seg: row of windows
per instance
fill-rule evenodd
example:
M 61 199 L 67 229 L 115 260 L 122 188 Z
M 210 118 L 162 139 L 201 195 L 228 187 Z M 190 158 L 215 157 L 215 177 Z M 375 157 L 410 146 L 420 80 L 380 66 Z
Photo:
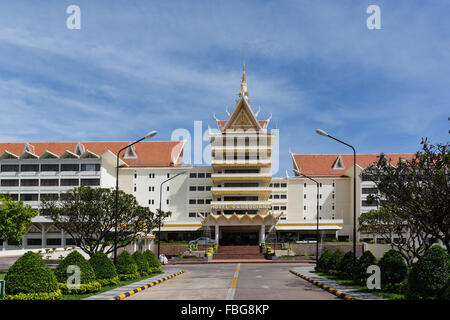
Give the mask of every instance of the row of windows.
M 42 238 L 27 238 L 26 241 L 26 245 L 29 246 L 42 246 Z M 48 238 L 50 239 L 46 239 L 46 244 L 43 245 L 47 246 L 61 246 L 62 244 L 61 238 Z M 69 238 L 65 239 L 66 246 L 76 245 L 75 239 Z M 3 243 L 0 239 L 0 245 L 4 244 Z M 9 242 L 9 246 L 14 244 Z
M 336 198 L 335 197 L 335 195 L 333 192 L 332 194 L 332 199 Z M 322 194 L 319 194 L 319 199 L 322 199 Z M 304 199 L 308 198 L 307 197 L 306 193 L 305 195 L 304 193 Z M 316 196 L 317 198 L 317 195 Z
M 287 183 L 273 183 L 272 185 L 272 183 L 268 186 L 270 187 L 277 188 L 282 187 L 280 188 L 285 188 L 287 187 Z
M 189 199 L 189 203 L 190 205 L 201 204 L 210 204 L 212 200 L 213 199 Z
M 67 197 L 65 193 L 57 194 L 59 193 L 39 193 L 41 194 L 35 193 L 21 193 L 20 196 L 17 194 L 10 194 L 12 200 L 15 201 L 19 201 L 19 199 L 22 201 L 31 201 L 50 200 L 63 200 Z
M 274 206 L 273 205 L 272 210 L 276 211 L 281 210 L 285 210 L 288 208 L 285 206 Z
M 155 177 L 155 173 L 149 173 L 149 177 L 150 179 L 154 179 Z M 135 180 L 137 178 L 137 174 L 135 171 L 134 176 Z M 167 173 L 167 178 L 170 178 L 170 173 Z
M 189 178 L 209 178 L 211 177 L 211 173 L 205 173 L 201 172 L 195 173 L 197 172 L 191 172 L 189 176 Z
M 155 204 L 155 200 L 153 199 L 149 199 L 148 202 L 149 205 L 154 205 Z M 169 199 L 166 199 L 166 204 L 169 205 Z
M 5 187 L 16 187 L 20 186 L 24 187 L 37 186 L 95 186 L 100 186 L 100 179 L 90 178 L 92 179 L 86 178 L 84 179 L 19 179 L 2 179 L 0 182 L 0 186 Z
M 304 183 L 304 188 L 308 187 L 307 186 L 307 183 Z M 332 187 L 335 187 L 335 182 L 333 182 L 332 185 Z M 319 183 L 319 187 L 322 187 L 322 183 Z
M 209 191 L 211 190 L 211 186 L 189 186 L 189 191 Z
M 52 172 L 75 171 L 100 171 L 100 164 L 80 164 L 66 163 L 64 164 L 20 164 L 22 165 L 16 164 L 5 164 L 1 165 L 0 170 L 2 172 Z
M 280 195 L 276 194 L 272 195 L 272 193 L 269 197 L 269 199 L 287 199 L 287 195 L 286 194 L 282 194 Z
M 332 204 L 332 210 L 335 210 L 335 206 L 336 205 Z M 307 207 L 308 206 L 304 205 L 304 209 L 306 212 L 307 208 Z M 319 210 L 322 210 L 322 205 L 319 205 Z M 316 206 L 313 207 L 316 208 Z

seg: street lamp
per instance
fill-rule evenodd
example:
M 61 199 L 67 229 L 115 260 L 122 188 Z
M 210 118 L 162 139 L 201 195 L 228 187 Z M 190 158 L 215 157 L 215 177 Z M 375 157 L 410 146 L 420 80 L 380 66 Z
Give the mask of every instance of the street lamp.
M 119 156 L 122 151 L 143 140 L 148 139 L 152 137 L 157 134 L 157 131 L 151 131 L 148 133 L 142 138 L 125 147 L 122 148 L 117 152 L 116 157 L 116 188 L 115 193 L 116 191 L 115 198 L 115 226 L 114 247 L 114 264 L 116 264 L 117 250 L 117 238 L 118 234 L 117 230 L 118 220 L 118 197 L 119 175 Z
M 294 169 L 294 173 L 295 172 L 301 176 L 303 176 L 316 183 L 317 189 L 317 201 L 316 205 L 317 215 L 316 238 L 316 263 L 319 258 L 319 187 L 320 183 L 314 179 L 302 173 L 296 169 Z
M 183 171 L 167 179 L 160 184 L 160 200 L 159 204 L 158 221 L 158 258 L 159 260 L 160 252 L 160 241 L 161 223 L 161 217 L 162 199 L 162 188 L 163 184 L 169 181 L 182 174 L 188 173 L 186 172 L 188 171 Z
M 355 148 L 351 145 L 332 136 L 320 129 L 316 129 L 315 131 L 320 135 L 328 137 L 345 145 L 349 147 L 353 150 L 353 157 L 354 161 L 353 168 L 353 176 L 354 174 L 353 181 L 353 229 L 353 249 L 354 259 L 356 259 L 356 152 Z

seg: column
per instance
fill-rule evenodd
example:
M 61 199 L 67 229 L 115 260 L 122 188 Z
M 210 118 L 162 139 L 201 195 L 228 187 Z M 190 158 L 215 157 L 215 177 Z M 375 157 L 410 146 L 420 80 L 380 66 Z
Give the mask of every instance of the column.
M 44 248 L 46 247 L 46 226 L 43 224 L 41 224 L 41 247 Z
M 265 226 L 263 223 L 260 228 L 260 244 L 264 242 L 265 242 Z
M 61 247 L 63 247 L 63 249 L 66 245 L 66 241 L 65 234 L 63 229 L 61 229 Z
M 219 226 L 217 223 L 215 226 L 215 242 L 218 243 L 219 241 Z

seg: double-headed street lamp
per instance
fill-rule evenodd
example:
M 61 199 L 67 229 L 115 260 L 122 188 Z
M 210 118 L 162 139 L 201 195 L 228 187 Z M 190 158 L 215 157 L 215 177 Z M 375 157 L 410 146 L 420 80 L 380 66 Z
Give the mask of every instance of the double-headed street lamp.
M 353 176 L 354 174 L 353 181 L 353 234 L 353 249 L 354 259 L 356 259 L 356 152 L 355 148 L 351 145 L 332 136 L 320 129 L 316 129 L 316 133 L 320 135 L 328 137 L 345 145 L 349 147 L 353 150 L 354 159 L 353 170 L 354 168 Z
M 147 134 L 147 135 L 140 139 L 122 148 L 117 152 L 116 157 L 117 161 L 116 162 L 116 181 L 115 208 L 115 226 L 114 247 L 114 264 L 116 264 L 117 250 L 118 234 L 117 230 L 118 222 L 118 197 L 119 175 L 119 157 L 121 152 L 126 149 L 137 143 L 150 138 L 157 134 L 157 132 L 156 131 L 152 131 Z
M 158 258 L 159 260 L 160 252 L 160 239 L 161 225 L 161 221 L 162 197 L 162 188 L 163 184 L 169 181 L 182 174 L 188 173 L 186 172 L 188 171 L 183 171 L 167 179 L 160 184 L 160 200 L 159 204 L 158 221 Z
M 306 175 L 295 169 L 294 168 L 294 172 L 301 176 L 303 176 L 316 183 L 317 189 L 317 200 L 316 205 L 317 215 L 316 238 L 316 262 L 319 258 L 319 191 L 320 193 L 319 189 L 320 183 L 314 179 Z

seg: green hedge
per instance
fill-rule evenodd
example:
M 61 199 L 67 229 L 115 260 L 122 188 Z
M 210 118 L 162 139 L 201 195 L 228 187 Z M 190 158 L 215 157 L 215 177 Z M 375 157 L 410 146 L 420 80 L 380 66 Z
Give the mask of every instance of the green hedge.
M 328 272 L 328 269 L 329 261 L 331 258 L 333 254 L 329 249 L 325 249 L 318 260 L 316 264 L 315 270 L 320 272 L 324 272 L 324 273 Z
M 123 251 L 117 256 L 116 261 L 116 267 L 117 271 L 119 274 L 119 278 L 122 280 L 128 279 L 132 279 L 136 277 L 139 277 L 138 267 L 132 256 L 126 251 Z
M 400 253 L 394 250 L 388 250 L 383 256 L 378 263 L 381 273 L 381 282 L 383 287 L 390 287 L 394 284 L 402 282 L 406 277 L 408 269 L 406 264 L 403 258 Z
M 98 279 L 97 282 L 98 282 L 103 286 L 110 286 L 119 284 L 120 280 L 119 276 L 115 276 L 117 277 L 106 279 Z
M 103 252 L 97 252 L 89 259 L 89 263 L 90 263 L 95 273 L 96 280 L 106 280 L 100 283 L 109 283 L 110 279 L 117 278 L 117 271 L 112 260 Z
M 155 273 L 162 272 L 162 268 L 158 258 L 151 250 L 146 250 L 143 254 L 144 256 L 147 260 L 149 264 L 149 272 L 151 273 Z
M 132 256 L 138 268 L 138 273 L 139 271 L 140 275 L 147 275 L 149 271 L 149 264 L 147 260 L 144 256 L 140 251 L 137 251 L 133 253 Z
M 5 277 L 6 284 L 6 295 L 15 296 L 16 299 L 23 299 L 27 300 L 40 299 L 52 299 L 58 297 L 58 284 L 55 275 L 38 254 L 29 251 L 17 260 L 9 269 Z
M 80 284 L 87 284 L 93 282 L 95 282 L 96 278 L 94 270 L 91 265 L 78 251 L 73 251 L 65 257 L 58 265 L 55 270 L 55 274 L 57 279 L 59 283 L 66 283 L 68 278 L 72 276 L 72 274 L 67 272 L 68 267 L 71 265 L 77 265 L 80 269 Z
M 407 299 L 419 300 L 422 299 L 435 299 L 443 296 L 450 280 L 450 260 L 448 253 L 442 248 L 435 245 L 427 250 L 424 254 L 412 267 L 409 275 L 406 295 Z
M 369 251 L 365 251 L 357 261 L 353 272 L 353 279 L 355 283 L 360 284 L 365 284 L 369 275 L 367 273 L 367 268 L 372 265 L 376 265 L 377 261 L 374 255 Z
M 340 264 L 344 256 L 344 254 L 340 249 L 336 249 L 338 250 L 334 251 L 328 262 L 327 266 L 328 272 L 333 271 L 334 271 L 338 272 L 340 268 Z
M 101 288 L 102 286 L 100 282 L 90 282 L 92 283 L 85 284 L 81 284 L 80 283 L 79 288 L 71 288 L 69 289 L 66 283 L 58 283 L 60 291 L 64 294 L 68 295 L 83 294 L 98 292 Z
M 356 260 L 354 256 L 353 251 L 350 251 L 346 252 L 340 263 L 339 270 L 339 275 L 341 278 L 349 280 L 353 278 L 354 271 L 355 267 L 355 262 Z
M 21 293 L 13 295 L 9 295 L 9 294 L 5 295 L 4 299 L 7 300 L 59 300 L 62 298 L 62 294 L 61 290 L 56 290 L 58 291 L 46 293 L 48 292 L 30 293 Z

